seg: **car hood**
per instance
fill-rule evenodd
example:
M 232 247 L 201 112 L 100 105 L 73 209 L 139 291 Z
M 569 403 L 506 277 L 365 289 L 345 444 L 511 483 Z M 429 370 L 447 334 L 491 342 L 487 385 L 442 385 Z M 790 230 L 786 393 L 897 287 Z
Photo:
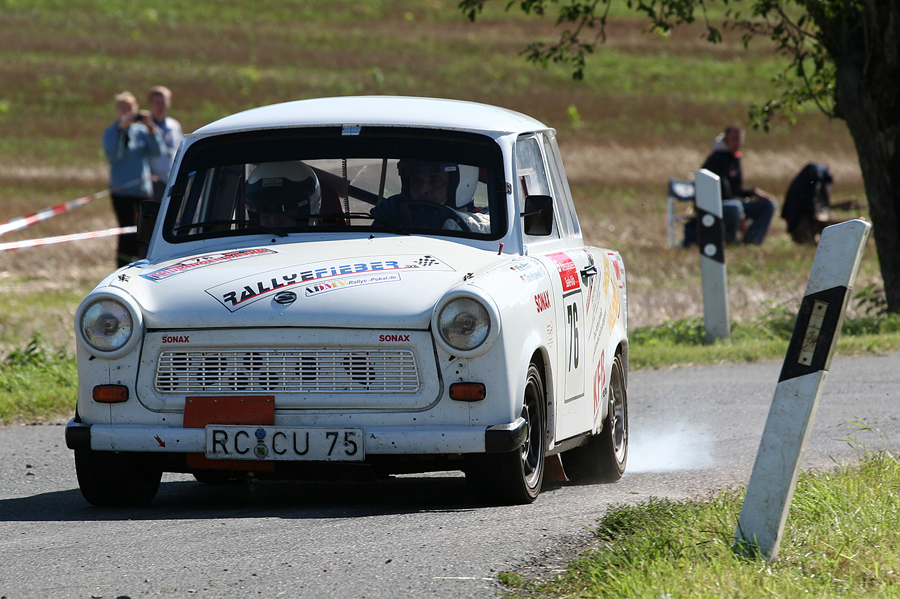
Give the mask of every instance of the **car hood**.
M 434 304 L 452 287 L 463 284 L 463 277 L 471 273 L 473 277 L 510 258 L 495 253 L 435 238 L 382 238 L 318 241 L 256 247 L 195 255 L 126 269 L 111 279 L 109 284 L 130 293 L 142 307 L 145 326 L 149 329 L 177 329 L 290 326 L 327 327 L 428 329 Z

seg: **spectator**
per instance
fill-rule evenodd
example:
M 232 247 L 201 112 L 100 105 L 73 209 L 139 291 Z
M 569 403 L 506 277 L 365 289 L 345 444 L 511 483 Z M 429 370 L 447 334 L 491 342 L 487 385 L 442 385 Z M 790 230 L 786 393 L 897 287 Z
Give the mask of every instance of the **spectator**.
M 135 226 L 140 201 L 152 198 L 152 189 L 149 159 L 160 156 L 164 145 L 162 134 L 154 124 L 148 111 L 139 111 L 138 103 L 134 95 L 128 92 L 122 92 L 115 97 L 116 121 L 103 132 L 103 147 L 110 165 L 110 189 L 113 207 L 120 227 Z M 119 235 L 117 255 L 117 263 L 120 267 L 146 255 L 146 248 L 140 249 L 136 234 Z
M 766 235 L 777 206 L 777 201 L 773 196 L 757 188 L 743 189 L 741 162 L 741 149 L 744 139 L 744 131 L 738 126 L 730 126 L 716 138 L 712 152 L 707 158 L 702 167 L 720 176 L 723 207 L 723 218 L 727 243 L 762 244 Z M 738 233 L 742 233 L 742 238 L 738 240 Z
M 809 243 L 816 244 L 824 227 L 836 223 L 831 221 L 830 198 L 830 189 L 833 179 L 826 164 L 809 162 L 791 182 L 787 191 L 781 214 L 786 223 L 788 232 L 796 243 Z
M 161 131 L 165 142 L 165 146 L 161 155 L 150 160 L 150 165 L 153 184 L 153 196 L 156 201 L 161 201 L 165 190 L 177 150 L 183 137 L 182 125 L 177 120 L 167 115 L 168 110 L 171 105 L 171 91 L 163 86 L 154 86 L 149 90 L 148 101 L 154 125 Z

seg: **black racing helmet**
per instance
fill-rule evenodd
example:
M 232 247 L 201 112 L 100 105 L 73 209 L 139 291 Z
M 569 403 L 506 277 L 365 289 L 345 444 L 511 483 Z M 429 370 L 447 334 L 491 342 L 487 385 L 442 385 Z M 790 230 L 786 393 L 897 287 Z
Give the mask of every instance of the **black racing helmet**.
M 299 161 L 262 163 L 249 175 L 245 188 L 245 201 L 248 209 L 252 212 L 258 213 L 287 212 L 296 208 L 298 216 L 319 215 L 321 206 L 321 191 L 318 179 L 313 170 L 307 165 Z

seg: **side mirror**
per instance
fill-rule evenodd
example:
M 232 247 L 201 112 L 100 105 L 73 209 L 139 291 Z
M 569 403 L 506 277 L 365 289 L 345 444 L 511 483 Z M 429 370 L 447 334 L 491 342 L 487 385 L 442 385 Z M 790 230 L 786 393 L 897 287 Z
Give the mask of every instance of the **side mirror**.
M 524 231 L 526 235 L 542 236 L 551 235 L 553 226 L 553 197 L 546 195 L 528 195 L 525 201 L 525 211 L 521 215 L 524 220 Z
M 140 202 L 137 224 L 137 239 L 142 242 L 149 242 L 152 236 L 153 230 L 155 226 L 160 207 L 160 203 L 154 200 L 145 200 Z

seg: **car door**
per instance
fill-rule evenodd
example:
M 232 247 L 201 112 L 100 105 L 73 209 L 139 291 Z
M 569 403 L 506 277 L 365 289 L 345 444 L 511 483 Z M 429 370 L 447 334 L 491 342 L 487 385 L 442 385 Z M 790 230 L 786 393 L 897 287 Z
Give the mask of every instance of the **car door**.
M 552 423 L 554 438 L 558 441 L 583 433 L 592 427 L 593 400 L 586 392 L 585 377 L 590 359 L 585 354 L 585 301 L 587 289 L 582 274 L 592 272 L 594 258 L 582 248 L 572 247 L 567 235 L 573 228 L 565 210 L 558 209 L 560 184 L 554 185 L 548 173 L 545 140 L 539 135 L 529 135 L 518 138 L 516 150 L 516 172 L 520 211 L 524 211 L 524 199 L 529 195 L 548 195 L 554 198 L 554 221 L 551 233 L 545 236 L 531 236 L 522 232 L 528 254 L 539 259 L 550 274 L 552 297 L 550 303 L 555 317 L 552 337 L 559 340 L 547 349 L 553 358 L 554 404 L 550 409 L 553 415 Z

